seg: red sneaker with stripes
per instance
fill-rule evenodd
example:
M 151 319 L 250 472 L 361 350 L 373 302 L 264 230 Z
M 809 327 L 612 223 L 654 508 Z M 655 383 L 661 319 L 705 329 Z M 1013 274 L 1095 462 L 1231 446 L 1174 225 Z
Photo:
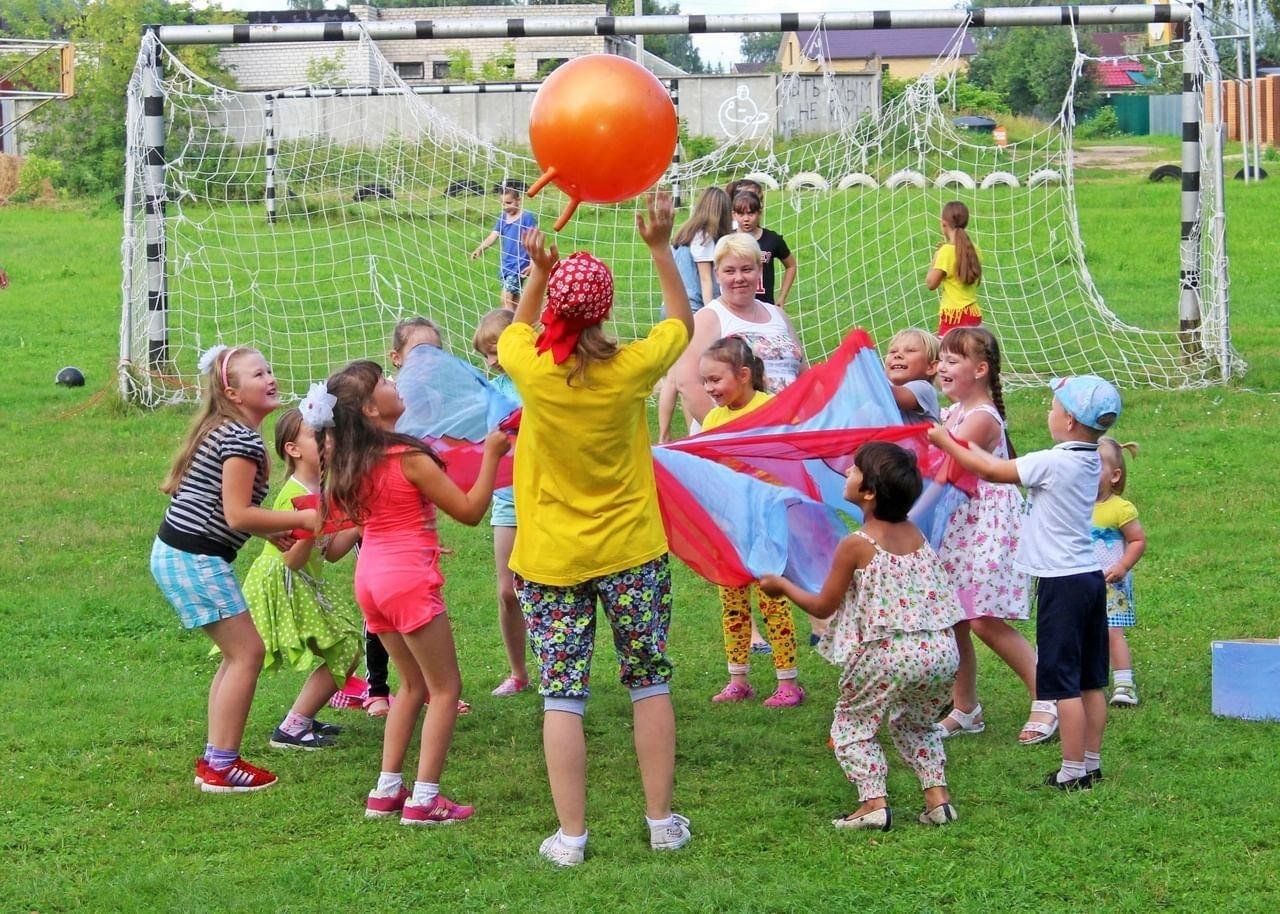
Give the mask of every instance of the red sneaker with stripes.
M 278 779 L 275 775 L 268 771 L 250 764 L 242 758 L 238 758 L 229 768 L 218 770 L 209 765 L 205 759 L 199 758 L 196 764 L 195 784 L 204 792 L 225 793 L 252 792 L 270 787 L 277 783 Z

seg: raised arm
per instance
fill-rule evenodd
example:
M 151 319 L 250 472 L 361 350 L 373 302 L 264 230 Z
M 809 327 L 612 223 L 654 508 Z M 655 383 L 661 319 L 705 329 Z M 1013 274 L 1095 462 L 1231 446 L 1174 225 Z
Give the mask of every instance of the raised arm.
M 648 247 L 659 279 L 666 312 L 669 318 L 680 320 L 690 335 L 694 333 L 693 313 L 670 246 L 671 231 L 674 219 L 674 209 L 670 193 L 659 190 L 650 195 L 647 200 L 646 213 L 636 213 L 636 230 Z
M 402 459 L 402 469 L 406 478 L 426 497 L 452 518 L 470 526 L 475 526 L 485 515 L 492 496 L 499 458 L 510 449 L 510 439 L 504 432 L 494 431 L 486 438 L 482 462 L 476 481 L 465 494 L 429 456 L 419 452 L 406 454 Z
M 513 321 L 532 325 L 536 322 L 542 305 L 550 272 L 559 260 L 558 250 L 554 242 L 547 248 L 545 235 L 539 228 L 532 228 L 525 232 L 522 238 L 522 242 L 531 259 L 530 267 L 514 317 Z
M 1010 484 L 1021 484 L 1016 461 L 998 458 L 977 445 L 972 443 L 966 448 L 953 438 L 943 425 L 935 425 L 927 432 L 930 442 L 954 458 L 961 467 L 990 482 Z

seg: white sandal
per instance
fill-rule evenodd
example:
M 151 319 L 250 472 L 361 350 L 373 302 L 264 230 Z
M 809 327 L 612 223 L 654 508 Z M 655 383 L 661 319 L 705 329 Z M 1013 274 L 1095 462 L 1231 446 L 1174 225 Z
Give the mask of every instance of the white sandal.
M 943 739 L 962 733 L 975 734 L 982 733 L 985 729 L 985 723 L 982 719 L 983 708 L 977 703 L 971 712 L 964 712 L 954 707 L 943 719 L 934 725 L 936 731 L 938 731 Z M 947 719 L 957 724 L 955 729 L 951 729 L 946 726 Z
M 1058 718 L 1056 702 L 1050 701 L 1033 701 L 1031 705 L 1031 713 L 1041 713 L 1053 715 L 1051 722 L 1047 723 L 1028 719 L 1022 729 L 1023 733 L 1029 731 L 1038 734 L 1027 740 L 1019 736 L 1020 745 L 1034 745 L 1048 741 L 1054 736 L 1058 729 Z

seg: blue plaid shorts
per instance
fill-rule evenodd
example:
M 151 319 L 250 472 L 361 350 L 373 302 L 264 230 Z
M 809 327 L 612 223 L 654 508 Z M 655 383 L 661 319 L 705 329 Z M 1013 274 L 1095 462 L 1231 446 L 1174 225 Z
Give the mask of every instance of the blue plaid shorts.
M 229 563 L 220 557 L 190 553 L 172 547 L 157 538 L 154 543 L 151 558 L 151 571 L 163 595 L 174 608 L 184 628 L 190 629 L 207 625 L 248 611 L 247 604 Z
M 522 274 L 514 274 L 506 273 L 501 275 L 500 279 L 503 290 L 517 296 L 521 294 L 525 278 Z

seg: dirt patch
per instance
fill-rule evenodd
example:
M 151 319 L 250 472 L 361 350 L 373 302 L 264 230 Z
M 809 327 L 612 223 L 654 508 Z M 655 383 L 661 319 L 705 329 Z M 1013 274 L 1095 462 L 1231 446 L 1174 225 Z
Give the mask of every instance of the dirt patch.
M 1073 163 L 1075 168 L 1106 168 L 1128 170 L 1143 170 L 1151 167 L 1153 148 L 1142 146 L 1109 145 L 1099 146 L 1078 147 L 1073 150 Z

